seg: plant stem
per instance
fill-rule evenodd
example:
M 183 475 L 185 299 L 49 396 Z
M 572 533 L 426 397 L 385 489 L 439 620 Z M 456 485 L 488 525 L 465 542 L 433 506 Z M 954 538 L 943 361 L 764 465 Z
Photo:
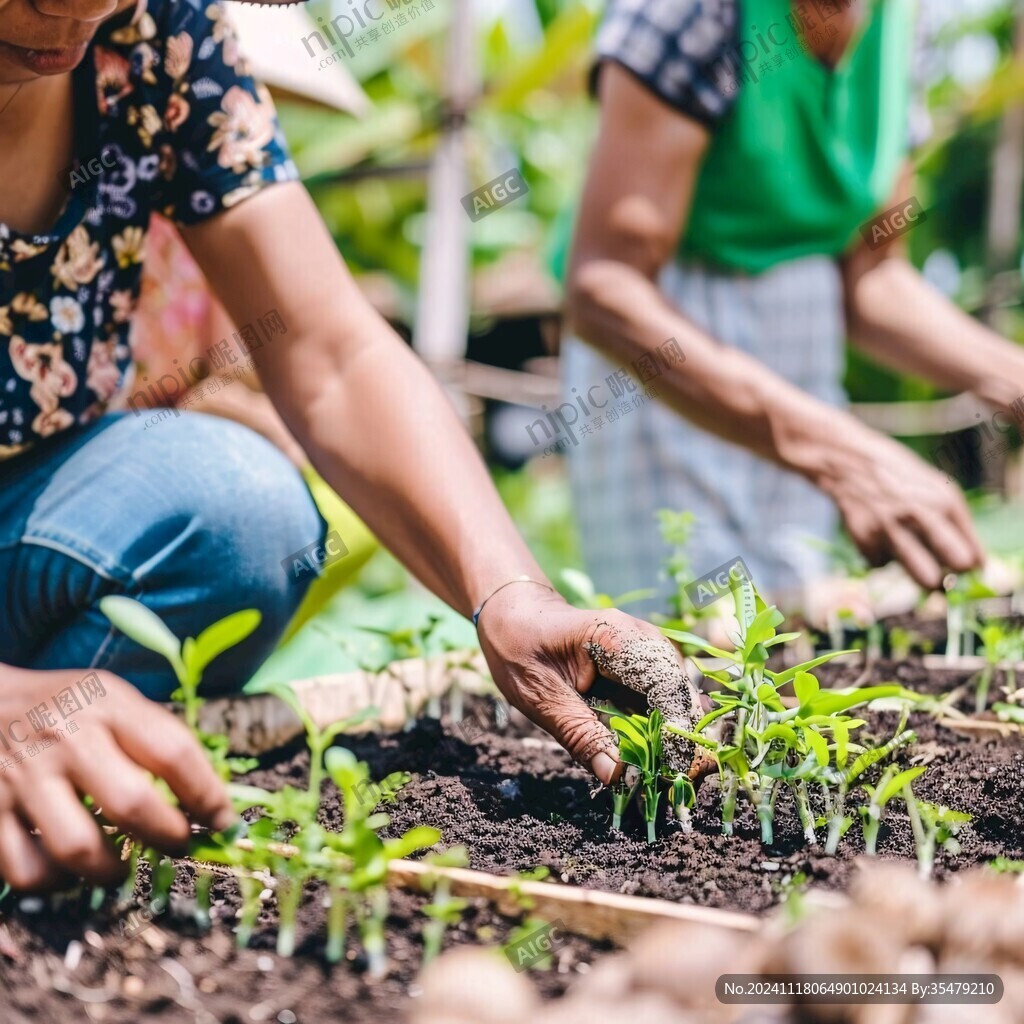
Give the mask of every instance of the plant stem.
M 975 709 L 976 713 L 980 713 L 984 711 L 986 707 L 988 694 L 994 671 L 994 667 L 989 664 L 984 667 L 979 675 L 976 691 Z
M 292 957 L 295 947 L 295 926 L 298 908 L 302 893 L 302 884 L 296 879 L 288 878 L 279 880 L 277 893 L 279 916 L 279 928 L 277 940 L 277 954 L 283 957 Z
M 195 883 L 196 895 L 196 903 L 195 920 L 199 928 L 204 931 L 208 931 L 211 927 L 210 906 L 210 895 L 212 884 L 214 880 L 213 875 L 207 872 L 199 872 L 196 877 Z
M 930 842 L 920 815 L 917 804 L 917 800 L 912 791 L 911 786 L 907 785 L 902 789 L 901 794 L 906 805 L 914 837 L 916 850 L 919 866 L 919 875 L 924 879 L 930 878 L 932 870 L 935 845 L 933 836 Z
M 812 846 L 817 846 L 817 840 L 814 829 L 814 820 L 810 810 L 809 797 L 804 781 L 799 781 L 794 788 L 794 795 L 796 800 L 799 816 L 807 843 Z
M 240 918 L 236 933 L 236 943 L 239 948 L 247 947 L 251 938 L 260 910 L 259 896 L 263 888 L 263 884 L 260 880 L 246 876 L 241 876 L 238 880 L 242 898 L 242 905 Z
M 723 789 L 722 804 L 722 815 L 723 835 L 733 835 L 733 823 L 739 786 L 739 781 L 736 776 L 730 774 Z
M 326 947 L 325 956 L 328 962 L 333 963 L 339 962 L 343 959 L 346 939 L 346 927 L 348 912 L 348 904 L 343 889 L 338 885 L 332 885 L 330 892 L 330 904 L 328 909 L 327 922 L 328 943 Z
M 763 788 L 757 810 L 758 816 L 761 822 L 762 844 L 769 847 L 773 841 L 773 795 L 778 784 L 774 782 Z
M 360 930 L 362 939 L 368 962 L 368 974 L 375 979 L 383 978 L 387 973 L 387 960 L 384 930 L 388 909 L 388 895 L 386 889 L 380 888 L 369 895 L 364 905 Z
M 962 638 L 964 618 L 964 606 L 960 604 L 949 603 L 947 609 L 947 643 L 945 657 L 947 664 L 955 664 L 961 655 Z

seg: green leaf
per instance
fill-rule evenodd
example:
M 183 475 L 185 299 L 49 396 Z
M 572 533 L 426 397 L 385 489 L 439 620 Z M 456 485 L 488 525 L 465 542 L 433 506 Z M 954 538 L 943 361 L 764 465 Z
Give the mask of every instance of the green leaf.
M 788 747 L 796 747 L 798 743 L 798 738 L 794 729 L 784 723 L 775 722 L 768 726 L 760 736 L 761 742 L 766 743 L 770 742 L 775 739 L 783 739 Z
M 718 718 L 734 710 L 739 701 L 734 701 L 717 708 L 706 714 L 697 724 L 694 728 L 695 733 L 702 733 L 706 727 Z
M 766 674 L 780 687 L 785 684 L 794 680 L 795 676 L 801 672 L 808 672 L 821 665 L 841 656 L 856 653 L 852 649 L 827 653 L 800 665 L 794 666 L 780 673 L 776 673 L 766 670 Z
M 764 642 L 765 648 L 771 648 L 778 645 L 786 643 L 799 638 L 802 634 L 799 632 L 788 632 L 777 634 Z
M 758 613 L 748 627 L 744 639 L 745 643 L 744 651 L 749 654 L 759 644 L 763 644 L 775 635 L 775 627 L 779 625 L 784 621 L 784 617 L 775 606 L 771 606 Z
M 906 786 L 912 783 L 926 771 L 925 767 L 921 766 L 904 770 L 893 777 L 876 796 L 876 801 L 880 806 L 884 806 Z
M 869 702 L 875 699 L 896 696 L 903 688 L 893 685 L 865 687 L 848 694 L 821 691 L 806 707 L 801 707 L 798 717 L 804 718 L 811 714 L 829 716 Z
M 820 691 L 820 685 L 817 679 L 813 675 L 808 672 L 798 672 L 794 680 L 794 690 L 801 706 L 807 706 Z
M 132 599 L 120 596 L 106 596 L 99 601 L 100 609 L 114 626 L 141 646 L 166 658 L 175 668 L 183 670 L 180 642 L 162 620 L 146 606 Z
M 709 642 L 698 636 L 689 632 L 664 627 L 660 627 L 662 634 L 678 643 L 695 647 L 714 657 L 728 660 L 734 662 L 739 662 L 740 658 L 735 652 L 730 653 L 713 646 Z
M 260 624 L 262 617 L 260 611 L 253 609 L 247 609 L 227 616 L 207 627 L 195 640 L 194 648 L 190 647 L 189 656 L 184 659 L 188 669 L 198 678 L 206 667 L 218 656 L 238 644 L 251 634 Z
M 399 838 L 385 841 L 385 849 L 390 860 L 403 858 L 416 851 L 429 848 L 441 840 L 441 831 L 433 827 L 420 825 L 410 829 Z
M 836 721 L 831 724 L 831 729 L 835 743 L 835 760 L 837 768 L 844 769 L 846 765 L 848 757 L 849 739 L 850 729 L 846 723 Z
M 993 705 L 993 709 L 997 716 L 1001 721 L 1019 724 L 1024 724 L 1024 707 L 1017 705 L 1013 705 L 1006 703 L 998 702 Z
M 804 728 L 802 732 L 803 737 L 813 752 L 820 768 L 828 768 L 830 760 L 828 745 L 825 739 L 813 729 L 809 728 Z

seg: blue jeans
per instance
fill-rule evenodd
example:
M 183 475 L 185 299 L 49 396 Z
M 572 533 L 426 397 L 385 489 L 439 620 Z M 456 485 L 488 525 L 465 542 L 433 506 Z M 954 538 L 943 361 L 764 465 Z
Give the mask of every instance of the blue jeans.
M 29 669 L 100 668 L 121 675 L 153 699 L 166 700 L 177 684 L 166 662 L 113 629 L 98 607 L 101 597 L 116 593 L 137 599 L 161 616 L 178 638 L 194 636 L 224 615 L 250 606 L 262 612 L 262 624 L 245 642 L 216 658 L 205 672 L 202 693 L 227 693 L 243 685 L 273 649 L 301 601 L 308 583 L 294 583 L 280 564 L 283 558 L 323 538 L 326 527 L 299 473 L 279 451 L 255 432 L 225 419 L 192 413 L 155 422 L 127 414 L 110 414 L 87 427 L 39 444 L 24 455 L 0 463 L 0 662 Z

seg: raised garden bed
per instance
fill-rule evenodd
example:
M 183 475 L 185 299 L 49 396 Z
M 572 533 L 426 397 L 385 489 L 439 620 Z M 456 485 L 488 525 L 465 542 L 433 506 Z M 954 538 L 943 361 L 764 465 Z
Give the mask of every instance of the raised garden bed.
M 387 810 L 392 819 L 380 834 L 393 837 L 422 824 L 440 829 L 445 847 L 465 844 L 471 869 L 506 878 L 544 866 L 557 886 L 653 899 L 650 905 L 727 912 L 721 923 L 740 930 L 750 926 L 742 915 L 763 915 L 809 886 L 841 896 L 852 881 L 863 845 L 858 828 L 851 829 L 833 858 L 807 845 L 788 792 L 778 800 L 773 843 L 765 847 L 753 809 L 741 800 L 732 837 L 722 834 L 718 787 L 705 783 L 692 810 L 692 832 L 660 815 L 657 842 L 649 846 L 635 808 L 624 819 L 625 834 L 610 832 L 611 801 L 551 740 L 518 722 L 498 728 L 491 699 L 466 695 L 466 712 L 486 727 L 470 731 L 422 718 L 407 732 L 340 739 L 367 765 L 376 780 L 398 771 L 413 775 Z M 295 958 L 284 960 L 273 953 L 277 927 L 274 898 L 265 902 L 249 949 L 236 950 L 231 932 L 239 902 L 236 884 L 223 870 L 213 885 L 212 931 L 202 935 L 171 908 L 148 924 L 110 911 L 113 900 L 90 912 L 87 894 L 59 902 L 56 913 L 37 900 L 8 899 L 0 934 L 0 980 L 8 991 L 3 1021 L 81 1021 L 231 1024 L 253 1021 L 305 1022 L 335 1019 L 341 1012 L 349 1022 L 402 1018 L 416 999 L 426 898 L 409 872 L 396 871 L 411 888 L 394 890 L 387 925 L 388 975 L 370 982 L 358 941 L 349 941 L 346 963 L 332 967 L 324 961 L 324 885 L 307 885 L 299 915 Z M 972 814 L 973 820 L 959 837 L 962 849 L 956 857 L 939 850 L 933 871 L 937 879 L 999 857 L 1024 861 L 1024 745 L 1018 736 L 977 735 L 918 711 L 911 719 L 918 741 L 899 755 L 900 764 L 928 764 L 915 789 L 920 798 Z M 817 668 L 822 686 L 897 682 L 923 693 L 938 693 L 968 682 L 970 670 L 931 672 L 914 660 L 896 664 L 879 661 L 867 674 L 857 661 Z M 502 946 L 517 923 L 499 912 L 482 893 L 502 884 L 495 879 L 478 886 L 467 875 L 460 893 L 475 897 L 444 943 Z M 552 970 L 531 974 L 545 996 L 555 997 L 613 946 L 613 941 L 575 937 L 555 954 Z M 263 756 L 260 767 L 243 780 L 269 790 L 305 785 L 309 769 L 309 751 L 293 747 Z M 907 817 L 896 812 L 882 820 L 878 856 L 914 861 L 914 843 Z M 897 712 L 867 710 L 864 733 L 882 743 L 897 727 Z M 335 830 L 342 824 L 339 793 L 326 782 L 320 820 Z M 528 887 L 503 885 L 504 911 L 530 915 Z M 180 898 L 191 896 L 192 866 L 185 862 L 174 889 Z M 612 938 L 622 942 L 634 933 L 624 906 L 621 933 Z M 135 898 L 145 900 L 148 876 L 143 872 Z

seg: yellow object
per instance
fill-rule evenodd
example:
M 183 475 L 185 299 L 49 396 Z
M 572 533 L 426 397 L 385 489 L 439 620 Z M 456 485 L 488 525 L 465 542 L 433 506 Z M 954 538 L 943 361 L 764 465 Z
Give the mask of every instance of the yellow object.
M 328 524 L 328 530 L 336 530 L 340 535 L 349 553 L 328 568 L 311 584 L 304 600 L 289 626 L 282 643 L 292 638 L 301 627 L 323 609 L 335 594 L 349 584 L 378 548 L 378 541 L 355 513 L 333 490 L 310 464 L 301 469 L 302 475 L 321 514 Z

